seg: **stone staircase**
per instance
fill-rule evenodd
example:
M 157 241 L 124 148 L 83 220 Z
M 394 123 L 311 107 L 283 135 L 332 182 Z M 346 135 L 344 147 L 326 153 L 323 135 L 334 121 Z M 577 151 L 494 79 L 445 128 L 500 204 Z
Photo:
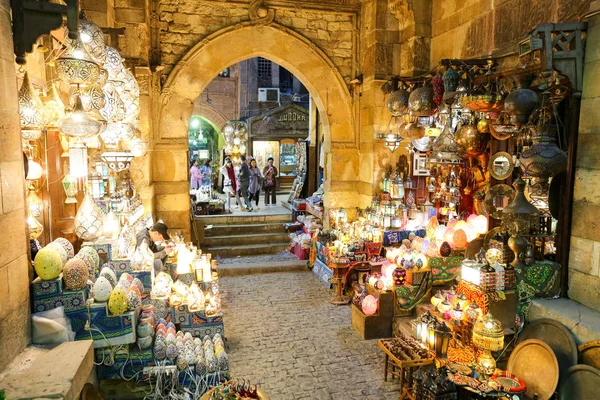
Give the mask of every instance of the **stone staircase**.
M 276 254 L 289 249 L 290 239 L 283 226 L 284 223 L 289 222 L 291 218 L 289 212 L 280 214 L 258 215 L 211 216 L 201 218 L 204 225 L 204 238 L 200 241 L 200 245 L 204 252 L 211 253 L 213 257 L 232 258 L 231 257 L 271 254 Z

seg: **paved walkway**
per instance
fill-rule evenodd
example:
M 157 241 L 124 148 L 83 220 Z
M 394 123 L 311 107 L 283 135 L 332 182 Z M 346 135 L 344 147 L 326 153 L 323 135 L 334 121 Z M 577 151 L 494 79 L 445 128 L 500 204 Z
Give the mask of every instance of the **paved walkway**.
M 398 385 L 383 381 L 384 357 L 375 340 L 363 341 L 351 326 L 350 308 L 346 306 L 336 307 L 328 303 L 334 293 L 326 288 L 310 271 L 227 277 L 220 278 L 225 322 L 225 333 L 228 341 L 230 366 L 233 377 L 243 378 L 259 384 L 270 396 L 271 400 L 306 399 L 397 399 L 399 395 Z

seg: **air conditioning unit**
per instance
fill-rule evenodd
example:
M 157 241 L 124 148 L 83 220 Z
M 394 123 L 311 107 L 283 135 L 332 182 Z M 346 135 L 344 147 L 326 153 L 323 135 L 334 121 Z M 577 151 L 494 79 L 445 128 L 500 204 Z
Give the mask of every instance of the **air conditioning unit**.
M 280 93 L 279 88 L 259 88 L 258 91 L 258 101 L 261 102 L 275 102 L 279 103 L 280 101 Z

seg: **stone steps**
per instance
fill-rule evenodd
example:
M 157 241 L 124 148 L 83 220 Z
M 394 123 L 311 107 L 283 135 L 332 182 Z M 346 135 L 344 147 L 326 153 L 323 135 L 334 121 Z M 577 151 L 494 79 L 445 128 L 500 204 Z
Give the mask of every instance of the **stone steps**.
M 243 227 L 235 231 L 238 234 L 231 234 L 215 236 L 205 236 L 204 243 L 203 241 L 204 246 L 211 248 L 216 247 L 250 245 L 272 243 L 282 243 L 290 240 L 288 235 L 285 231 L 281 232 L 283 229 L 280 224 L 280 232 L 267 233 L 254 231 L 252 228 Z
M 243 233 L 249 236 L 254 235 L 260 235 L 278 233 L 285 233 L 285 229 L 283 227 L 283 222 L 276 222 L 274 223 L 253 223 L 243 224 L 221 225 L 213 225 L 209 228 L 205 228 L 204 235 L 205 233 L 205 239 L 204 244 L 209 238 L 229 235 L 239 235 Z M 289 218 L 288 220 L 284 222 L 289 222 Z
M 225 225 L 237 225 L 256 224 L 281 223 L 290 222 L 290 214 L 286 212 L 263 215 L 256 215 L 252 213 L 247 213 L 240 215 L 224 215 L 206 216 L 200 217 L 205 226 L 212 225 L 216 225 L 220 226 Z
M 285 242 L 236 246 L 228 246 L 208 247 L 204 252 L 212 254 L 213 257 L 218 256 L 226 258 L 241 256 L 269 254 L 274 254 L 289 250 L 290 246 L 290 241 Z

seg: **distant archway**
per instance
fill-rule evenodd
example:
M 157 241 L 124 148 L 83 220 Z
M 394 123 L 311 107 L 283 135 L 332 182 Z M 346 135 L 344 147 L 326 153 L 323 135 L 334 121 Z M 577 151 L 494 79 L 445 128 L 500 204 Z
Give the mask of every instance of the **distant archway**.
M 159 121 L 155 132 L 153 155 L 160 165 L 153 165 L 153 175 L 156 192 L 164 193 L 156 202 L 164 203 L 164 207 L 156 205 L 159 217 L 163 217 L 161 208 L 168 209 L 178 227 L 184 222 L 184 215 L 189 215 L 189 205 L 181 202 L 184 193 L 173 193 L 172 188 L 188 186 L 172 184 L 188 180 L 188 172 L 181 161 L 187 158 L 187 136 L 189 120 L 194 108 L 194 102 L 212 80 L 225 68 L 251 57 L 264 57 L 282 66 L 294 74 L 310 92 L 319 112 L 323 128 L 326 157 L 326 170 L 336 169 L 336 182 L 331 181 L 331 171 L 327 174 L 325 206 L 333 206 L 341 204 L 340 196 L 335 195 L 336 191 L 355 193 L 359 179 L 358 135 L 355 130 L 351 97 L 347 86 L 338 70 L 325 53 L 312 42 L 297 32 L 276 23 L 264 25 L 250 21 L 228 27 L 208 36 L 191 49 L 178 63 L 169 75 L 161 94 Z M 181 227 L 184 232 L 189 231 L 189 225 Z

